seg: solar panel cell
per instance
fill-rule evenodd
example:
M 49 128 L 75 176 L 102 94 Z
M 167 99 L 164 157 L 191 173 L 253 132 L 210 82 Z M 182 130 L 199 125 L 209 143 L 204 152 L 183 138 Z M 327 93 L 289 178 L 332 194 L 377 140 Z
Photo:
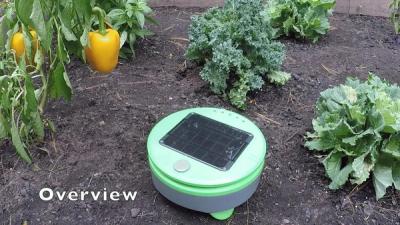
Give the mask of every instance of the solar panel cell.
M 222 170 L 228 170 L 238 158 L 241 153 L 247 146 L 253 138 L 251 134 L 228 125 L 209 118 L 195 113 L 191 113 L 186 117 L 160 140 L 161 144 L 193 158 L 207 164 Z

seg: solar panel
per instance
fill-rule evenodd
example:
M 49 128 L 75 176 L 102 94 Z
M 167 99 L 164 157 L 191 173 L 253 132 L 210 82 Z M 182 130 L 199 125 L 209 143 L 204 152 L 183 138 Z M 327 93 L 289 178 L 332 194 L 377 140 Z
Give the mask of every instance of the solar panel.
M 160 140 L 160 144 L 207 164 L 222 170 L 229 170 L 234 163 L 253 138 L 251 134 L 239 129 L 195 113 L 191 113 L 187 116 Z

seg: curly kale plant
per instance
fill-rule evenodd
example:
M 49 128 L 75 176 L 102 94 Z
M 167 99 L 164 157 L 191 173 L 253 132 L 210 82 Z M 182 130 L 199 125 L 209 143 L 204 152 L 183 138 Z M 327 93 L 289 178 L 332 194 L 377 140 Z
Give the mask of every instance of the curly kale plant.
M 352 184 L 362 184 L 369 178 L 371 171 L 377 199 L 381 198 L 385 195 L 387 187 L 394 185 L 396 189 L 400 191 L 400 88 L 396 85 L 391 85 L 371 73 L 369 79 L 363 83 L 354 79 L 348 79 L 346 84 L 322 92 L 317 104 L 317 118 L 313 120 L 314 133 L 308 133 L 306 146 L 311 150 L 321 151 L 328 154 L 323 162 L 327 175 L 332 181 L 329 187 L 336 190 L 346 183 L 349 178 Z
M 317 42 L 321 36 L 326 34 L 328 31 L 330 26 L 328 17 L 332 14 L 332 11 L 335 6 L 336 2 L 335 0 L 270 0 L 267 5 L 265 12 L 265 17 L 277 30 L 276 36 L 278 37 L 284 35 L 289 36 L 293 35 L 297 38 L 307 39 L 313 42 Z
M 221 94 L 229 99 L 233 105 L 239 108 L 244 108 L 246 99 L 247 93 L 252 90 L 260 89 L 264 83 L 263 76 L 269 79 L 270 82 L 281 85 L 285 84 L 289 80 L 290 75 L 279 70 L 285 56 L 284 47 L 281 43 L 270 40 L 273 36 L 273 30 L 263 19 L 260 13 L 263 6 L 261 0 L 227 0 L 223 8 L 212 8 L 204 14 L 200 16 L 194 16 L 189 31 L 190 44 L 186 54 L 189 59 L 206 64 L 201 72 L 201 77 L 209 83 L 213 92 L 217 94 Z

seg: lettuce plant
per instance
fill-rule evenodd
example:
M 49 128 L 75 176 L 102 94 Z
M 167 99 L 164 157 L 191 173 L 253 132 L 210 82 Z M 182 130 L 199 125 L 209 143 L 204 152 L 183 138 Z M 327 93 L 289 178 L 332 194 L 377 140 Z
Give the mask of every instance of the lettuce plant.
M 312 150 L 328 154 L 323 162 L 327 175 L 331 180 L 330 189 L 337 189 L 344 185 L 349 179 L 352 184 L 362 184 L 369 178 L 372 172 L 372 177 L 377 199 L 381 198 L 385 195 L 387 187 L 394 185 L 396 189 L 400 191 L 400 88 L 396 85 L 391 85 L 371 73 L 368 80 L 362 83 L 358 80 L 349 78 L 345 85 L 341 85 L 322 92 L 317 104 L 316 112 L 317 116 L 313 121 L 314 132 L 307 134 L 307 141 L 305 146 Z
M 273 27 L 276 28 L 276 36 L 278 37 L 284 35 L 289 36 L 293 35 L 297 38 L 306 39 L 316 43 L 319 39 L 319 38 L 327 33 L 330 27 L 329 21 L 328 17 L 331 15 L 336 3 L 336 0 L 270 0 L 267 4 L 264 14 L 267 20 L 271 22 Z
M 260 89 L 264 83 L 263 78 L 267 78 L 270 82 L 281 85 L 285 84 L 291 75 L 280 71 L 280 67 L 285 57 L 284 46 L 280 43 L 272 40 L 273 34 L 273 30 L 260 14 L 263 7 L 261 0 L 227 0 L 223 8 L 212 8 L 202 15 L 193 17 L 189 32 L 190 43 L 186 55 L 189 59 L 205 64 L 201 72 L 201 77 L 210 84 L 212 91 L 228 98 L 234 106 L 241 108 L 245 108 L 245 104 L 247 93 L 252 90 Z

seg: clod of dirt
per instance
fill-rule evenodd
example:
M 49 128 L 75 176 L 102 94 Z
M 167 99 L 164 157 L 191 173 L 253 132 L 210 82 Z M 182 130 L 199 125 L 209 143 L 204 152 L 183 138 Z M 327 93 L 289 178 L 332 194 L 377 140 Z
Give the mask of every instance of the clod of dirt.
M 131 214 L 132 218 L 136 218 L 139 214 L 141 210 L 138 208 L 135 208 L 131 209 Z

